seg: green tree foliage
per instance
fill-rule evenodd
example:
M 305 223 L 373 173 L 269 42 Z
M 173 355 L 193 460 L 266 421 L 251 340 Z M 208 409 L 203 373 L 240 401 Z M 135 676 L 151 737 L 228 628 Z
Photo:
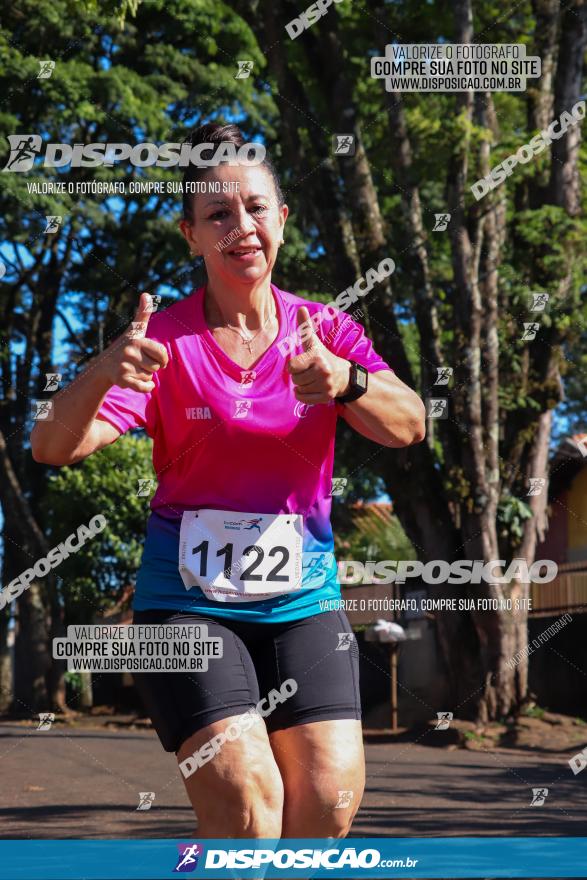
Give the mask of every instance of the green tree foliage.
M 63 468 L 50 476 L 42 506 L 48 542 L 54 546 L 76 531 L 81 522 L 86 524 L 97 514 L 103 515 L 107 522 L 106 528 L 86 543 L 82 552 L 72 554 L 58 569 L 61 585 L 60 593 L 65 607 L 67 622 L 86 622 L 113 603 L 120 595 L 123 588 L 133 583 L 140 561 L 144 540 L 145 523 L 151 492 L 146 495 L 138 495 L 140 481 L 155 480 L 151 459 L 152 442 L 147 438 L 128 435 L 76 466 Z

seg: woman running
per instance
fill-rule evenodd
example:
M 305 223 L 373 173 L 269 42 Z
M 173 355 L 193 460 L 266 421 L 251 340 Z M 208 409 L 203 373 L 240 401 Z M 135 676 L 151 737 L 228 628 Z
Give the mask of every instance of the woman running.
M 31 437 L 34 460 L 55 466 L 72 465 L 117 440 L 124 432 L 140 426 L 153 440 L 153 461 L 157 480 L 133 605 L 135 624 L 201 624 L 222 643 L 222 656 L 210 658 L 207 672 L 137 673 L 136 683 L 164 749 L 175 753 L 197 818 L 199 837 L 262 838 L 345 837 L 362 799 L 364 778 L 357 646 L 344 610 L 330 610 L 340 598 L 330 517 L 335 425 L 340 415 L 359 433 L 382 446 L 403 447 L 424 439 L 424 407 L 418 396 L 396 377 L 349 314 L 279 289 L 271 280 L 288 213 L 273 165 L 267 157 L 261 164 L 189 165 L 184 175 L 183 218 L 179 227 L 193 254 L 203 256 L 208 282 L 184 299 L 153 315 L 150 295 L 142 293 L 132 327 L 54 398 L 54 420 L 36 423 Z M 193 133 L 191 143 L 241 147 L 246 142 L 237 126 L 208 124 Z

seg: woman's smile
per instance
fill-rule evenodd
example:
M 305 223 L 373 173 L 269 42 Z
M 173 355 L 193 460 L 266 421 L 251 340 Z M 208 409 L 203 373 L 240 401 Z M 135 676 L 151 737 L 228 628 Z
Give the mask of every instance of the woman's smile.
M 259 244 L 255 246 L 234 248 L 234 250 L 228 251 L 228 256 L 241 263 L 250 263 L 255 261 L 262 253 L 262 248 Z

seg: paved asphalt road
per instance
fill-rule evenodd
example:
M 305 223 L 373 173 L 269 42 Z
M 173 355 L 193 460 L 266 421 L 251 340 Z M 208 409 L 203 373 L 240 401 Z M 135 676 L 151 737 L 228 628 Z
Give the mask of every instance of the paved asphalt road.
M 44 732 L 14 724 L 0 724 L 0 810 L 2 838 L 177 838 L 194 836 L 195 824 L 174 757 L 163 752 L 153 732 L 58 727 Z M 569 754 L 500 749 L 490 752 L 440 748 L 406 742 L 367 744 L 368 771 L 367 792 L 353 827 L 352 836 L 478 836 L 513 835 L 587 836 L 587 771 L 574 777 L 568 765 Z M 151 810 L 136 811 L 140 791 L 154 791 L 156 796 Z M 544 806 L 530 806 L 533 787 L 550 789 Z

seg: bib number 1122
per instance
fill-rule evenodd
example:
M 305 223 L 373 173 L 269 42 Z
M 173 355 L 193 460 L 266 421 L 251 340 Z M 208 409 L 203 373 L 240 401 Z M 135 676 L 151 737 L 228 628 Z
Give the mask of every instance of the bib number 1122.
M 242 554 L 243 558 L 251 554 L 256 554 L 250 565 L 241 571 L 239 579 L 243 581 L 257 581 L 288 582 L 288 576 L 278 574 L 288 563 L 290 556 L 288 548 L 284 546 L 273 546 L 266 552 L 269 558 L 278 557 L 277 563 L 264 578 L 262 574 L 254 573 L 261 565 L 265 557 L 265 551 L 261 546 L 253 544 L 245 547 Z M 208 557 L 210 544 L 209 540 L 205 540 L 191 550 L 192 558 L 200 554 L 200 567 L 199 574 L 204 579 L 207 575 Z M 230 578 L 232 574 L 234 543 L 228 542 L 215 553 L 216 557 L 225 557 L 223 569 L 226 577 Z

